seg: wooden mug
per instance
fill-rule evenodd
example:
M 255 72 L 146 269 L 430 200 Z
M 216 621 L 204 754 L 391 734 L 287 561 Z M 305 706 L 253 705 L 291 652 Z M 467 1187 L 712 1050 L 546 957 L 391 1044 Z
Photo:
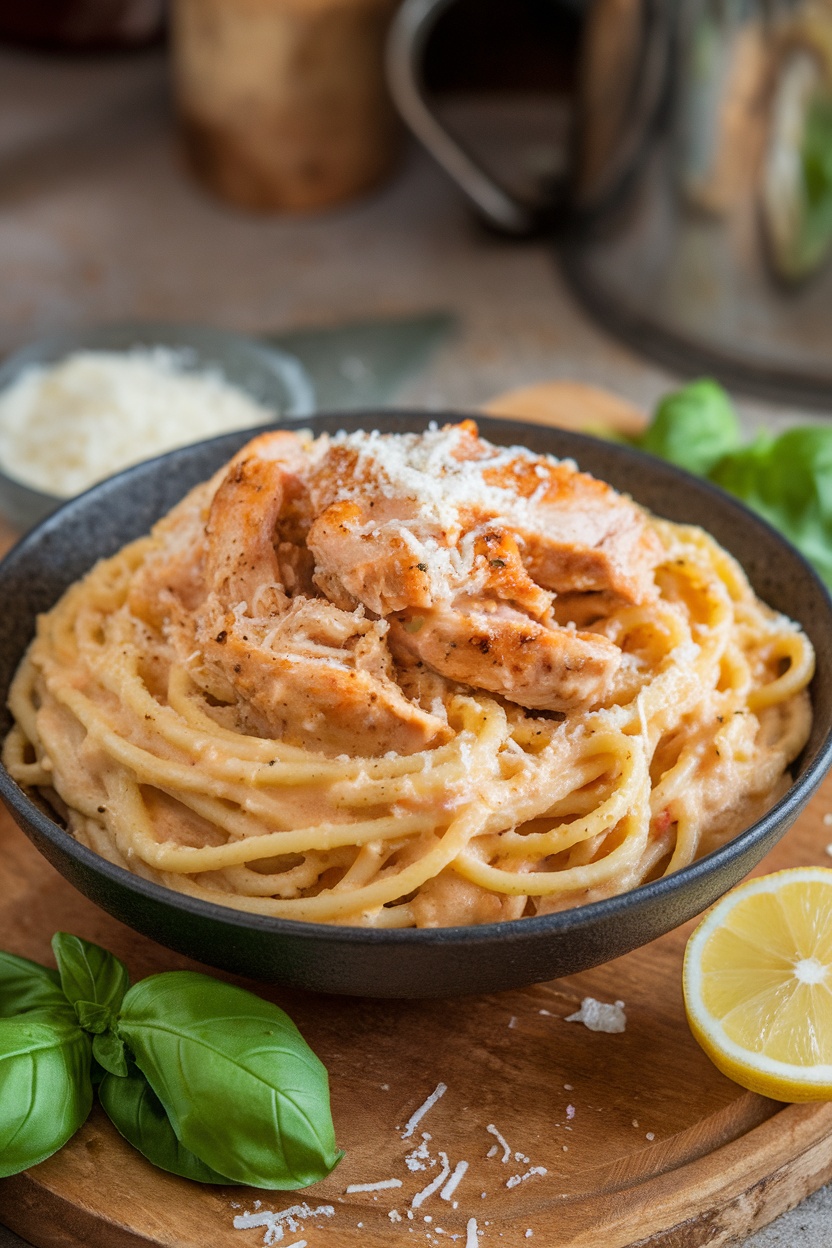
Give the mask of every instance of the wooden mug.
M 250 209 L 262 211 L 311 211 L 351 198 L 378 183 L 391 169 L 398 145 L 398 126 L 384 79 L 384 41 L 398 0 L 174 0 L 172 15 L 175 84 L 186 155 L 197 177 L 223 198 Z

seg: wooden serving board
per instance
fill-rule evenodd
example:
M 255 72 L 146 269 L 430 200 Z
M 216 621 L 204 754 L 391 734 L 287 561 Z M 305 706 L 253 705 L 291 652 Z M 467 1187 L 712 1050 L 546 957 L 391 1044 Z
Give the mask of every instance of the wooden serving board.
M 575 977 L 491 996 L 431 1001 L 374 1001 L 320 996 L 245 983 L 285 1007 L 330 1071 L 334 1120 L 345 1158 L 326 1181 L 300 1194 L 202 1186 L 159 1172 L 128 1146 L 98 1108 L 63 1151 L 26 1173 L 0 1181 L 0 1220 L 40 1248 L 233 1248 L 256 1248 L 265 1243 L 331 1248 L 371 1245 L 470 1244 L 474 1218 L 481 1248 L 526 1244 L 618 1248 L 637 1244 L 668 1248 L 726 1244 L 746 1236 L 832 1178 L 832 1103 L 788 1107 L 742 1090 L 718 1073 L 694 1042 L 685 1023 L 680 984 L 681 960 L 689 925 L 622 959 Z M 133 978 L 193 964 L 131 931 L 89 903 L 53 870 L 3 812 L 0 816 L 0 947 L 49 963 L 52 932 L 68 930 L 106 946 L 127 963 Z M 832 835 L 822 818 L 832 807 L 832 777 L 763 868 L 830 863 L 825 848 Z M 565 1020 L 586 996 L 626 1002 L 627 1026 L 622 1034 L 595 1033 Z M 414 1199 L 441 1171 L 444 1154 L 452 1171 L 461 1160 L 469 1165 L 449 1201 L 437 1190 L 414 1207 Z M 331 1205 L 332 1213 L 297 1219 L 281 1239 L 265 1215 L 305 1202 L 313 1209 Z M 408 1120 L 441 1082 L 447 1089 L 405 1140 L 402 1136 Z M 233 1219 L 247 1213 L 261 1215 L 264 1224 L 236 1230 Z M 348 1185 L 400 1181 L 375 1192 L 347 1193 Z M 426 1169 L 409 1169 L 407 1157 L 424 1142 Z M 490 1125 L 507 1141 L 511 1156 L 503 1162 L 504 1151 Z

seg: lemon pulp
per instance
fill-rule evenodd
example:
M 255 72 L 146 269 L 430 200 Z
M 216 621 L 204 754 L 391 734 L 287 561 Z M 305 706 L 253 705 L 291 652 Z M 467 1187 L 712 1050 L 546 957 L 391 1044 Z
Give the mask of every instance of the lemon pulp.
M 700 923 L 687 945 L 683 982 L 688 1020 L 695 1037 L 721 1071 L 743 1086 L 777 1099 L 793 1101 L 832 1099 L 832 870 L 821 868 L 797 868 L 746 882 L 727 895 Z

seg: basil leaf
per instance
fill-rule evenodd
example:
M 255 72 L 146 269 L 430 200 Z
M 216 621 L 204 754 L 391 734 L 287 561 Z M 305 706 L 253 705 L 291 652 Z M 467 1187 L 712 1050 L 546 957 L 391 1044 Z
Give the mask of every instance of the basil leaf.
M 241 1183 L 271 1189 L 297 1189 L 319 1181 L 333 1169 L 342 1155 L 336 1148 L 330 1109 L 327 1072 L 288 1017 L 278 1007 L 239 988 L 197 973 L 182 971 L 155 975 L 133 986 L 124 998 L 117 1028 L 164 1107 L 178 1139 L 211 1168 Z
M 658 406 L 650 426 L 636 443 L 640 448 L 701 476 L 707 474 L 720 459 L 740 445 L 739 425 L 728 395 L 720 385 L 710 379 L 700 379 L 665 397 Z
M 99 1088 L 99 1098 L 105 1111 L 122 1136 L 153 1164 L 164 1170 L 198 1182 L 222 1184 L 234 1183 L 209 1167 L 179 1141 L 162 1104 L 141 1072 L 132 1064 L 126 1076 L 119 1078 L 106 1074 Z
M 61 985 L 67 998 L 75 1006 L 80 1022 L 82 1012 L 88 1018 L 96 1018 L 92 1030 L 100 1031 L 110 1024 L 118 1010 L 129 986 L 129 975 L 123 964 L 109 952 L 99 946 L 70 934 L 59 932 L 53 937 L 52 945 L 58 965 Z M 80 1008 L 86 1004 L 106 1007 L 106 1015 L 99 1012 L 91 1013 Z
M 102 1034 L 109 1028 L 114 1017 L 112 1011 L 107 1007 L 87 1001 L 77 1001 L 75 1005 L 75 1012 L 80 1026 L 86 1031 L 94 1035 Z
M 761 435 L 750 446 L 726 456 L 711 472 L 712 480 L 739 498 L 769 521 L 794 543 L 816 568 L 828 585 L 832 587 L 832 429 L 826 426 L 809 426 L 789 430 L 777 437 Z
M 0 1019 L 13 1017 L 32 1010 L 45 1009 L 67 1010 L 71 1008 L 60 986 L 60 978 L 57 972 L 32 961 L 0 950 Z
M 777 437 L 762 433 L 751 444 L 741 447 L 737 422 L 727 395 L 715 382 L 701 379 L 666 397 L 659 406 L 649 429 L 634 444 L 690 471 L 704 475 L 755 510 L 788 538 L 813 565 L 828 586 L 832 589 L 832 428 L 819 425 L 791 429 Z
M 89 1114 L 93 1095 L 89 1072 L 90 1060 L 90 1040 L 70 1017 L 40 1009 L 19 1017 L 0 1020 L 0 1177 L 5 1177 L 35 1165 L 56 1151 L 71 1138 Z
M 105 1071 L 115 1076 L 124 1077 L 128 1072 L 128 1066 L 127 1055 L 124 1043 L 111 1029 L 106 1032 L 94 1035 L 92 1045 L 93 1056 L 98 1064 Z

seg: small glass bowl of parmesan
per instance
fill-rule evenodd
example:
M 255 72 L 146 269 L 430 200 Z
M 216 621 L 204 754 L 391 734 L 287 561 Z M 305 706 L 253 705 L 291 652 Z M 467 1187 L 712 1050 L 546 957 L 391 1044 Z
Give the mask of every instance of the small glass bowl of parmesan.
M 115 325 L 69 332 L 34 343 L 6 359 L 0 368 L 0 509 L 17 529 L 24 532 L 64 502 L 124 468 L 186 444 L 229 432 L 309 415 L 315 408 L 314 389 L 299 360 L 263 342 L 209 327 L 148 323 Z

